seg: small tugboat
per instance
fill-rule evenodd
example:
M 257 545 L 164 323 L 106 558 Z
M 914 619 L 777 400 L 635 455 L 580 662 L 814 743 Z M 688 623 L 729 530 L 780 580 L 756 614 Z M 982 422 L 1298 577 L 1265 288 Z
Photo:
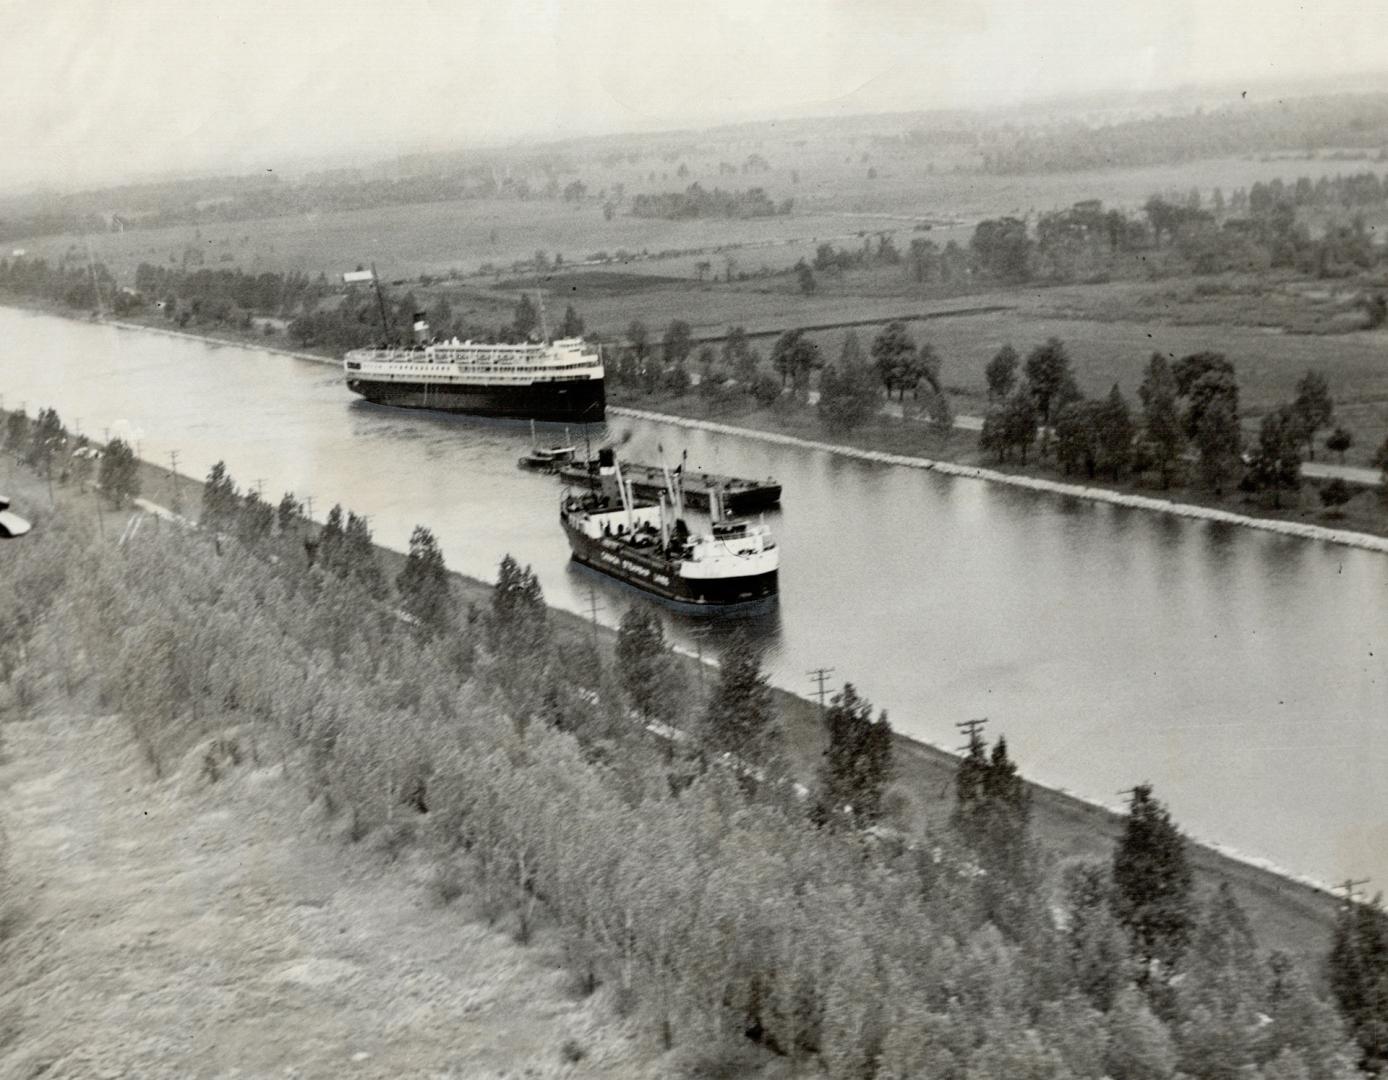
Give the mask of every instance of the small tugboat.
M 711 512 L 715 499 L 724 513 L 731 515 L 750 515 L 770 509 L 779 503 L 782 489 L 781 484 L 773 478 L 752 480 L 687 469 L 685 462 L 676 467 L 684 494 L 684 503 L 690 509 Z M 656 500 L 666 488 L 665 467 L 624 462 L 621 467 L 624 480 L 638 498 Z M 599 461 L 571 461 L 561 464 L 557 471 L 563 480 L 573 483 L 585 483 L 600 470 Z
M 520 468 L 534 471 L 552 473 L 557 471 L 562 466 L 572 462 L 576 453 L 576 447 L 572 445 L 558 445 L 547 447 L 535 445 L 535 426 L 532 420 L 531 427 L 532 448 L 529 453 L 520 457 L 517 462 Z M 566 428 L 566 444 L 568 434 Z
M 694 613 L 719 613 L 764 607 L 774 602 L 778 592 L 779 551 L 767 526 L 724 517 L 717 493 L 712 494 L 711 525 L 707 532 L 692 532 L 683 517 L 683 492 L 668 471 L 658 502 L 638 501 L 618 466 L 614 449 L 599 450 L 596 471 L 588 476 L 589 490 L 563 494 L 559 516 L 576 562 L 665 601 L 678 610 Z

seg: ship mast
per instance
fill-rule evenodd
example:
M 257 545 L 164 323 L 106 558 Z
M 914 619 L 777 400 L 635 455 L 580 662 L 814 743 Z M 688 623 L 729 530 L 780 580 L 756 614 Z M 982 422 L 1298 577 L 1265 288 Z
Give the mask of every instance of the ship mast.
M 371 265 L 371 277 L 378 303 L 380 314 L 382 320 L 383 334 L 388 342 L 390 332 L 388 320 L 382 292 L 379 284 L 379 280 L 374 261 Z

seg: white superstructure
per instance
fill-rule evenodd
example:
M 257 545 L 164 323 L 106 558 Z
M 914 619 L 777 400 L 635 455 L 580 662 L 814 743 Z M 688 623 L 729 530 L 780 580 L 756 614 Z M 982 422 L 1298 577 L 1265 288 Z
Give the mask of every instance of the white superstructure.
M 343 367 L 349 379 L 402 383 L 492 387 L 521 387 L 541 383 L 604 379 L 604 370 L 600 347 L 575 336 L 547 343 L 489 344 L 454 339 L 408 348 L 399 347 L 358 349 L 346 353 Z

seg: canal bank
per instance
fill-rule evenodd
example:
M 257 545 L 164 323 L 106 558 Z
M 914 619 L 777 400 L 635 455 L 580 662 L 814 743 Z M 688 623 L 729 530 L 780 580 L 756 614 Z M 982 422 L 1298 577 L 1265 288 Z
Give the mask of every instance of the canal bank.
M 1045 478 L 942 459 L 870 449 L 841 442 L 810 439 L 785 433 L 609 403 L 607 408 L 609 415 L 639 419 L 680 427 L 835 454 L 847 458 L 928 471 L 1051 494 L 1206 521 L 1258 529 L 1279 534 L 1361 548 L 1369 551 L 1388 552 L 1388 536 L 1361 531 L 1230 511 L 1221 508 Z M 239 330 L 220 336 L 176 330 L 149 323 L 106 318 L 103 323 L 123 330 L 150 333 L 214 345 L 233 345 L 336 368 L 340 362 L 337 358 L 311 352 L 286 349 L 266 344 Z M 47 308 L 35 307 L 46 313 L 54 313 Z
M 1017 487 L 1039 492 L 1213 522 L 1248 527 L 1309 540 L 1323 541 L 1379 552 L 1388 552 L 1388 537 L 1318 525 L 1245 515 L 1214 508 L 1007 472 L 946 461 L 866 449 L 840 443 L 812 440 L 786 434 L 622 406 L 608 405 L 609 414 L 832 454 L 880 464 L 932 471 L 936 473 Z
M 1194 838 L 1188 848 L 1198 887 L 1208 891 L 1228 883 L 1252 921 L 1261 948 L 1286 950 L 1314 969 L 1328 947 L 1338 902 L 1327 889 Z M 1054 858 L 1108 860 L 1123 828 L 1123 817 L 1106 806 L 1028 780 L 1033 830 L 1040 843 Z M 904 797 L 910 828 L 927 833 L 944 828 L 954 805 L 953 781 L 960 758 L 954 752 L 896 732 L 894 739 L 895 789 Z M 773 692 L 796 776 L 811 783 L 824 746 L 820 707 L 805 697 L 778 688 Z M 52 498 L 105 514 L 102 534 L 110 544 L 133 534 L 132 515 L 144 512 L 169 522 L 172 512 L 153 499 L 141 499 L 134 510 L 98 509 L 97 494 L 56 484 Z M 141 463 L 141 489 L 150 496 L 178 491 L 184 517 L 194 517 L 201 503 L 203 482 L 147 461 Z M 559 635 L 593 639 L 606 663 L 614 663 L 616 634 L 611 628 L 551 605 L 550 616 Z M 26 469 L 10 469 L 10 495 L 39 522 L 41 537 L 43 511 L 50 498 L 45 482 Z M 494 586 L 480 578 L 450 571 L 459 606 L 489 606 Z M 712 687 L 717 679 L 716 665 L 686 654 L 679 657 L 687 687 Z M 387 578 L 393 580 L 405 563 L 403 552 L 378 544 L 376 551 Z
M 795 695 L 812 690 L 806 673 L 825 665 L 889 713 L 897 731 L 937 746 L 956 746 L 955 722 L 985 715 L 1032 779 L 1113 806 L 1131 784 L 1150 781 L 1186 829 L 1321 881 L 1388 874 L 1387 741 L 1380 718 L 1388 713 L 1388 563 L 1383 553 L 1203 520 L 844 456 L 838 452 L 614 416 L 610 437 L 635 461 L 687 448 L 691 466 L 733 475 L 775 476 L 786 485 L 783 508 L 767 516 L 783 553 L 782 601 L 774 614 L 755 623 L 704 624 L 663 613 L 668 635 L 685 651 L 717 653 L 738 628 L 756 638 L 774 684 Z M 100 324 L 0 310 L 0 350 L 7 403 L 53 404 L 71 425 L 141 443 L 144 456 L 200 477 L 220 458 L 243 485 L 313 499 L 317 519 L 336 501 L 367 516 L 380 543 L 402 550 L 416 522 L 433 528 L 450 566 L 477 579 L 490 578 L 504 553 L 533 566 L 551 605 L 615 625 L 634 598 L 573 569 L 556 518 L 561 487 L 551 478 L 518 472 L 515 462 L 531 443 L 528 426 L 370 406 L 352 398 L 334 368 L 242 346 L 120 330 Z

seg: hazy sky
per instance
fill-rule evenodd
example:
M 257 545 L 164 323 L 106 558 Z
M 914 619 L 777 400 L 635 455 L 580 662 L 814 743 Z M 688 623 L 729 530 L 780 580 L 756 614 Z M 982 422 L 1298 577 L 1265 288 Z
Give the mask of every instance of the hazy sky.
M 993 105 L 1095 90 L 1147 90 L 1191 83 L 1388 70 L 1383 0 L 781 0 L 450 0 L 335 0 L 331 3 L 288 0 L 0 0 L 0 64 L 7 95 L 0 117 L 0 185 L 77 184 L 163 170 L 271 168 L 315 155 L 364 148 L 368 157 L 525 137 L 664 127 L 774 114 Z

